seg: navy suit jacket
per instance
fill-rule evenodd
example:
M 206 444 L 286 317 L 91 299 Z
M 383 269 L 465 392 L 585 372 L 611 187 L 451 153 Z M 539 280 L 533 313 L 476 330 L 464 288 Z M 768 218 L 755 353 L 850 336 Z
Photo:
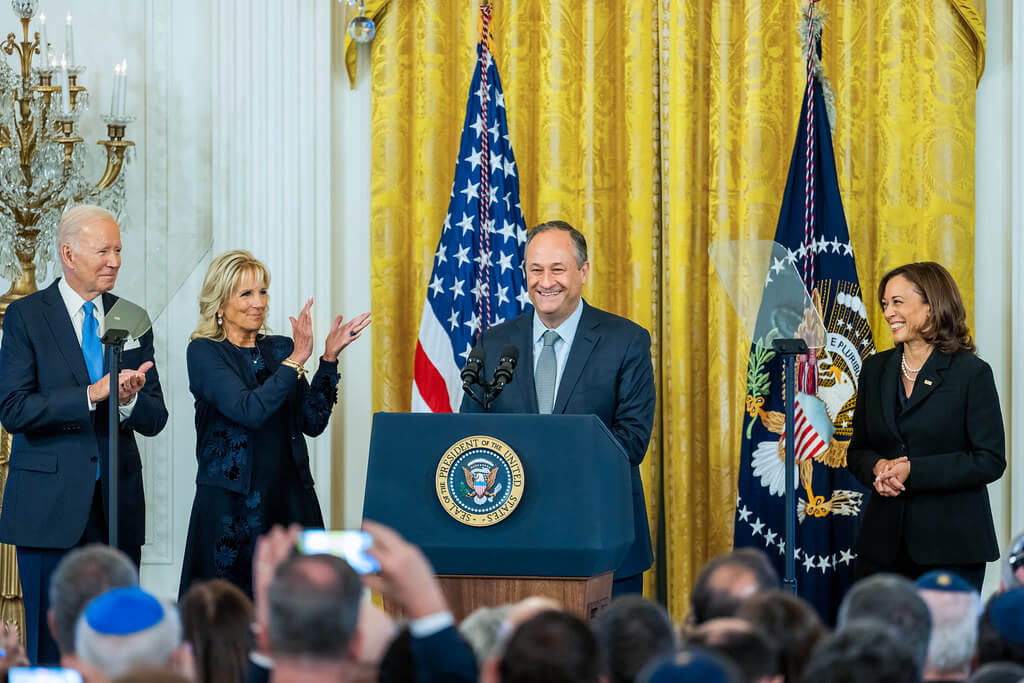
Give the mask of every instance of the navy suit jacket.
M 605 424 L 620 443 L 629 460 L 631 471 L 635 540 L 616 574 L 617 578 L 637 575 L 652 566 L 653 556 L 646 507 L 639 467 L 647 451 L 655 412 L 655 392 L 649 332 L 633 322 L 593 307 L 581 301 L 583 311 L 560 381 L 552 412 L 556 414 L 594 414 Z M 477 344 L 486 350 L 485 375 L 491 377 L 503 346 L 513 345 L 519 349 L 518 368 L 512 381 L 491 405 L 489 413 L 537 413 L 538 409 L 534 379 L 533 338 L 533 310 L 481 333 Z M 482 412 L 482 407 L 465 396 L 459 412 Z
M 1000 477 L 1006 467 L 1003 423 L 991 367 L 971 352 L 961 350 L 949 355 L 935 350 L 920 371 L 914 389 L 902 411 L 897 412 L 900 365 L 900 353 L 894 349 L 866 358 L 861 374 L 851 440 L 847 457 L 847 468 L 870 491 L 856 548 L 858 553 L 881 564 L 895 559 L 902 543 L 917 564 L 954 564 L 987 562 L 1000 558 L 986 486 Z M 903 492 L 893 497 L 880 496 L 873 488 L 873 468 L 880 458 L 891 459 L 907 455 L 912 466 Z
M 0 521 L 0 541 L 24 547 L 70 548 L 80 539 L 90 515 L 98 460 L 101 465 L 104 499 L 107 491 L 108 413 L 106 400 L 90 412 L 86 393 L 90 380 L 79 343 L 56 281 L 51 286 L 12 303 L 7 309 L 0 346 L 0 423 L 14 437 Z M 121 546 L 141 546 L 145 539 L 145 509 L 140 456 L 134 432 L 150 437 L 160 432 L 168 419 L 155 366 L 149 370 L 130 417 L 119 424 L 119 533 Z M 133 369 L 154 358 L 152 330 L 142 336 L 137 347 L 123 350 L 121 367 Z M 104 311 L 109 311 L 117 296 L 103 294 Z

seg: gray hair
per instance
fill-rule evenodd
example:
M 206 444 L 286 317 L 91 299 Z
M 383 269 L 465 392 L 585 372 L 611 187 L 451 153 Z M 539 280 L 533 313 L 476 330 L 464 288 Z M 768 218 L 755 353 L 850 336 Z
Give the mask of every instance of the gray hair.
M 75 632 L 76 622 L 88 603 L 110 589 L 138 585 L 139 579 L 138 570 L 128 556 L 119 550 L 100 544 L 90 544 L 71 551 L 60 561 L 51 577 L 49 587 L 49 603 L 54 615 L 55 629 L 54 638 L 62 654 L 75 654 Z
M 582 268 L 588 259 L 588 252 L 586 240 L 583 234 L 566 222 L 561 220 L 554 220 L 539 224 L 528 231 L 526 238 L 526 245 L 527 247 L 535 236 L 542 233 L 555 230 L 568 232 L 573 242 L 575 259 L 578 268 Z
M 493 607 L 480 607 L 465 617 L 459 625 L 458 630 L 463 639 L 470 645 L 476 656 L 477 662 L 481 664 L 496 652 L 502 630 L 504 620 L 509 610 L 508 605 Z
M 976 591 L 957 592 L 921 589 L 919 594 L 928 606 L 932 619 L 932 632 L 927 655 L 927 663 L 930 668 L 937 671 L 968 671 L 974 654 L 978 633 L 978 621 L 981 611 L 980 595 Z
M 932 625 L 929 609 L 917 592 L 916 585 L 904 577 L 892 574 L 880 573 L 862 579 L 853 585 L 843 598 L 837 616 L 837 627 L 840 632 L 848 622 L 861 619 L 877 620 L 894 628 L 900 633 L 902 640 L 914 655 L 920 673 L 923 669 L 926 661 Z
M 331 555 L 320 554 L 316 555 L 297 555 L 279 565 L 268 591 L 269 618 L 268 631 L 271 652 L 276 657 L 330 661 L 342 661 L 349 653 L 349 644 L 356 630 L 362 594 L 362 585 L 356 572 L 342 559 Z
M 64 212 L 60 221 L 55 241 L 56 256 L 58 263 L 63 263 L 61 249 L 63 244 L 68 244 L 74 249 L 78 249 L 78 238 L 81 231 L 85 226 L 96 222 L 108 220 L 116 224 L 116 220 L 110 212 L 100 206 L 85 204 L 72 207 Z
M 163 618 L 152 626 L 130 634 L 111 634 L 99 633 L 89 625 L 84 612 L 78 619 L 75 638 L 76 654 L 83 661 L 94 666 L 108 678 L 119 676 L 138 668 L 147 666 L 166 667 L 174 653 L 182 644 L 182 628 L 177 610 L 174 606 L 163 604 Z

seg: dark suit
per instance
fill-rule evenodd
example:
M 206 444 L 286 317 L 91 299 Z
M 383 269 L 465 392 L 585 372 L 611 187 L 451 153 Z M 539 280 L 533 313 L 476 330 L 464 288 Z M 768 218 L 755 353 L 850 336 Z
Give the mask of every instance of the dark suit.
M 556 414 L 595 414 L 610 430 L 622 446 L 630 462 L 635 536 L 634 543 L 615 575 L 617 579 L 639 575 L 652 565 L 653 556 L 643 489 L 639 466 L 645 456 L 651 433 L 655 409 L 655 395 L 649 333 L 637 324 L 580 302 L 584 309 L 563 370 L 552 412 Z M 486 376 L 491 377 L 501 349 L 510 343 L 519 349 L 518 369 L 513 380 L 490 406 L 490 413 L 538 413 L 538 408 L 534 378 L 533 310 L 483 332 L 477 344 L 487 349 Z M 481 412 L 482 408 L 466 396 L 462 401 L 461 412 Z
M 986 486 L 1000 477 L 1006 466 L 1003 424 L 991 367 L 972 353 L 962 350 L 947 355 L 936 349 L 919 372 L 912 394 L 901 409 L 897 392 L 901 390 L 901 354 L 896 348 L 867 358 L 861 371 L 852 437 L 848 452 L 848 469 L 870 491 L 856 548 L 860 556 L 883 566 L 905 553 L 918 565 L 944 566 L 982 563 L 1000 558 Z M 911 465 L 904 491 L 893 497 L 882 496 L 873 489 L 873 468 L 880 458 L 892 459 L 907 455 Z
M 80 345 L 56 280 L 50 287 L 12 303 L 5 314 L 0 352 L 0 423 L 13 436 L 11 457 L 0 519 L 0 541 L 18 546 L 28 625 L 41 622 L 45 634 L 45 614 L 33 614 L 47 603 L 48 576 L 32 577 L 23 551 L 54 549 L 62 551 L 79 544 L 89 527 L 103 529 L 106 519 L 96 520 L 96 514 L 104 515 L 108 479 L 108 413 L 106 400 L 90 412 L 86 394 L 90 381 Z M 121 422 L 119 436 L 119 540 L 121 548 L 138 560 L 145 533 L 145 509 L 140 456 L 134 433 L 155 436 L 166 423 L 167 415 L 155 366 L 148 371 L 144 388 L 139 392 L 130 417 Z M 122 367 L 133 369 L 154 358 L 151 330 L 140 339 L 137 347 L 123 350 Z M 103 506 L 94 505 L 97 461 L 101 465 Z M 118 297 L 105 293 L 102 298 L 104 311 L 109 311 Z M 59 559 L 61 553 L 48 552 L 49 560 Z M 29 595 L 39 589 L 42 596 Z

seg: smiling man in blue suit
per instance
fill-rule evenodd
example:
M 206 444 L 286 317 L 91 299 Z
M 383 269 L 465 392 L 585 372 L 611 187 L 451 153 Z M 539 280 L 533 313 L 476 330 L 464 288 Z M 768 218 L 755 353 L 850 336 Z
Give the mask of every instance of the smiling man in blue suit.
M 104 327 L 104 316 L 117 300 L 112 291 L 121 263 L 121 242 L 118 224 L 105 209 L 86 205 L 67 210 L 58 228 L 57 247 L 64 277 L 43 290 L 11 303 L 6 312 L 0 346 L 0 422 L 13 437 L 9 470 L 0 517 L 0 541 L 16 545 L 26 613 L 27 652 L 32 662 L 55 663 L 60 655 L 46 625 L 49 579 L 57 563 L 70 548 L 92 542 L 107 542 L 108 440 L 108 397 L 111 390 L 100 341 Z M 119 546 L 138 565 L 144 540 L 145 520 L 141 461 L 134 434 L 154 436 L 165 426 L 167 415 L 153 359 L 153 336 L 150 330 L 138 339 L 128 339 L 122 355 L 123 369 L 115 386 L 119 401 Z
M 649 443 L 655 411 L 655 394 L 649 332 L 633 322 L 590 306 L 580 297 L 590 269 L 585 236 L 563 221 L 550 221 L 532 228 L 527 235 L 525 258 L 528 294 L 535 309 L 482 332 L 477 345 L 490 350 L 487 357 L 494 359 L 507 344 L 519 348 L 519 373 L 491 405 L 490 412 L 505 413 L 594 414 L 610 429 L 627 455 L 631 468 L 635 541 L 614 576 L 613 595 L 642 592 L 642 573 L 652 565 L 653 557 L 643 489 L 639 469 Z M 477 412 L 483 409 L 467 397 L 462 400 L 461 412 Z M 493 373 L 493 360 L 486 368 Z

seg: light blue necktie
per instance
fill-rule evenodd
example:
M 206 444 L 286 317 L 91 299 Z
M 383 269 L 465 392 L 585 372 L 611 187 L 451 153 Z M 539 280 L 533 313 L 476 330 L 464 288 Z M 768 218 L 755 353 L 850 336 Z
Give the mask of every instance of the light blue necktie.
M 95 305 L 92 301 L 83 303 L 84 318 L 82 328 L 82 352 L 91 382 L 95 382 L 103 376 L 103 362 L 102 345 L 99 335 L 98 322 L 94 314 Z M 101 478 L 101 461 L 97 461 L 96 476 L 97 481 Z
M 82 328 L 82 351 L 91 382 L 95 382 L 103 376 L 103 356 L 102 345 L 99 335 L 98 322 L 94 314 L 95 305 L 92 301 L 83 303 L 84 317 Z
M 556 369 L 556 358 L 553 346 L 560 337 L 558 333 L 550 329 L 545 331 L 542 337 L 543 346 L 539 355 L 535 371 L 535 384 L 538 403 L 538 413 L 543 414 L 552 414 L 555 393 Z

